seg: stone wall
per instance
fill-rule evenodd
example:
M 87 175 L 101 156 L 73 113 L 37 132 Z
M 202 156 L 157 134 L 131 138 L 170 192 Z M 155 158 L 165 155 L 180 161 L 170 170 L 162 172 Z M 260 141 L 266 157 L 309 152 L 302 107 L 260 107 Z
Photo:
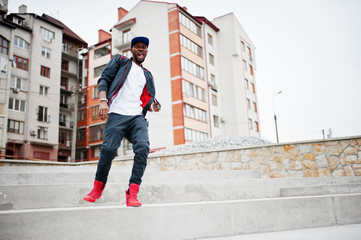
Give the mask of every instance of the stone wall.
M 237 170 L 259 169 L 261 177 L 266 178 L 321 177 L 361 176 L 361 136 L 344 138 L 321 141 L 305 142 L 271 145 L 256 147 L 193 153 L 162 156 L 150 155 L 148 162 L 148 166 L 164 171 L 179 170 Z M 132 158 L 114 160 L 113 164 L 132 166 Z

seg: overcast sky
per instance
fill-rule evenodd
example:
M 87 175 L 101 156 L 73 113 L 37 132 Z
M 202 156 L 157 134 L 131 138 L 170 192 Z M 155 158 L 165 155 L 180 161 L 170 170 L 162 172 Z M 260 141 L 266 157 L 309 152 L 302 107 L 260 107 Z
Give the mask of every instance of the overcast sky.
M 233 11 L 239 21 L 250 37 L 256 48 L 257 68 L 255 72 L 261 133 L 261 138 L 276 142 L 274 121 L 273 100 L 278 122 L 279 136 L 280 142 L 299 141 L 313 139 L 322 139 L 322 129 L 332 129 L 333 137 L 340 137 L 361 135 L 361 0 L 201 0 L 186 0 L 182 1 L 171 1 L 187 7 L 190 14 L 197 16 L 204 16 L 210 20 Z M 66 0 L 60 1 L 38 0 L 9 0 L 9 12 L 18 12 L 18 6 L 24 4 L 28 6 L 28 12 L 39 14 L 45 13 L 57 18 L 74 31 L 90 45 L 97 43 L 98 29 L 110 30 L 117 21 L 117 8 L 122 7 L 129 10 L 137 4 L 139 0 L 108 0 L 104 1 L 86 0 Z M 279 91 L 283 92 L 276 96 Z

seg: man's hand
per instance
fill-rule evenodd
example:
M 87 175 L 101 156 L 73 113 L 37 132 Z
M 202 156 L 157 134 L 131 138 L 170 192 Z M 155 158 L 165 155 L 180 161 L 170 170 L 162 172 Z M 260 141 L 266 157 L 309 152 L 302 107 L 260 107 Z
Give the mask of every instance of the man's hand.
M 108 105 L 106 101 L 101 101 L 99 107 L 99 114 L 98 114 L 101 120 L 105 120 L 108 116 L 109 109 Z
M 99 112 L 98 114 L 101 120 L 105 120 L 108 116 L 109 108 L 107 102 L 107 101 L 103 100 L 105 101 L 100 101 L 99 106 Z M 100 91 L 99 94 L 99 98 L 102 99 L 106 99 L 106 92 L 104 91 Z
M 158 112 L 161 110 L 161 105 L 156 101 L 154 101 L 151 106 L 151 111 Z

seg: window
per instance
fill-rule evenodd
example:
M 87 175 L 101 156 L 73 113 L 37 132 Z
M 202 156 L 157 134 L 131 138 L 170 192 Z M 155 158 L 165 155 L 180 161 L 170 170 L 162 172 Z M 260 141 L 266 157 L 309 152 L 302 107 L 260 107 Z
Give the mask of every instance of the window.
M 246 101 L 247 99 L 247 105 L 248 109 L 251 109 L 251 106 L 250 99 L 247 98 Z
M 62 43 L 62 52 L 69 53 L 69 44 L 67 43 Z
M 60 113 L 59 116 L 59 125 L 64 126 L 66 126 L 66 115 L 62 113 Z
M 126 43 L 130 42 L 132 37 L 131 34 L 131 30 L 129 29 L 127 29 L 123 31 L 123 37 L 122 41 L 123 39 L 123 44 Z
M 202 47 L 195 43 L 194 42 L 183 35 L 181 33 L 180 37 L 180 41 L 182 46 L 183 46 L 194 53 L 201 57 L 202 57 Z
M 249 89 L 249 82 L 246 78 L 245 81 L 246 89 Z
M 180 23 L 187 28 L 197 35 L 200 36 L 201 36 L 201 29 L 197 24 L 181 13 L 179 13 L 179 15 Z
M 37 120 L 41 122 L 48 122 L 48 109 L 47 107 L 39 106 L 38 111 L 38 118 Z
M 208 43 L 211 45 L 213 45 L 213 39 L 212 35 L 208 34 L 207 36 L 208 36 L 207 40 L 208 38 Z
M 191 118 L 204 122 L 207 122 L 206 113 L 207 112 L 203 110 L 195 107 L 188 104 L 184 104 L 183 111 L 184 115 Z
M 218 102 L 217 97 L 216 95 L 212 94 L 212 105 L 217 106 L 218 106 Z
M 43 56 L 47 58 L 50 58 L 51 53 L 51 49 L 44 47 L 42 47 L 42 54 L 41 52 L 42 56 Z
M 206 139 L 208 137 L 207 133 L 202 132 L 195 130 L 187 128 L 185 128 L 185 140 L 190 141 L 200 141 Z
M 256 130 L 258 133 L 259 131 L 259 123 L 256 121 L 255 120 Z
M 182 69 L 192 74 L 201 79 L 204 79 L 204 69 L 198 65 L 187 59 L 182 56 L 181 59 L 181 65 Z
M 85 141 L 86 129 L 84 128 L 82 129 L 78 129 L 77 136 L 78 141 Z
M 81 109 L 83 110 L 79 110 L 78 113 L 78 119 L 79 121 L 84 120 L 85 120 L 85 113 L 86 113 L 85 109 Z
M 21 19 L 17 17 L 13 17 L 12 21 L 17 24 L 20 25 L 22 25 L 22 19 Z
M 37 137 L 38 139 L 42 139 L 47 140 L 48 138 L 48 128 L 46 127 L 41 127 L 39 126 L 37 130 Z
M 93 89 L 93 99 L 99 98 L 98 97 L 98 86 L 95 86 Z
M 243 60 L 243 67 L 245 72 L 247 72 L 247 65 L 245 60 Z
M 8 55 L 9 47 L 9 41 L 7 41 L 4 37 L 0 36 L 0 53 L 3 54 Z
M 19 111 L 21 112 L 25 112 L 25 101 L 11 98 L 9 100 L 9 110 Z
M 89 140 L 90 142 L 102 140 L 103 139 L 104 125 L 103 123 L 102 125 L 100 125 L 89 127 L 90 137 L 89 135 Z
M 50 42 L 54 39 L 55 35 L 54 32 L 51 31 L 42 27 L 41 26 L 40 30 L 43 40 Z
M 94 77 L 96 77 L 101 76 L 101 75 L 104 70 L 106 66 L 107 65 L 102 65 L 102 66 L 95 68 L 94 69 Z
M 28 71 L 28 59 L 27 59 L 14 55 L 13 57 L 13 61 L 16 65 L 15 64 L 16 68 L 22 69 Z
M 11 133 L 24 134 L 24 122 L 13 120 L 8 119 L 8 127 L 7 131 Z
M 126 58 L 131 58 L 132 56 L 132 54 L 129 48 L 128 50 L 124 51 L 123 52 L 123 56 L 128 57 Z
M 182 83 L 182 89 L 183 93 L 187 96 L 196 98 L 202 101 L 205 101 L 205 90 L 197 86 L 192 83 L 186 82 L 188 81 L 183 80 Z
M 217 127 L 218 129 L 219 125 L 219 117 L 215 115 L 213 115 L 214 127 Z
M 255 92 L 255 86 L 252 82 L 251 84 L 253 92 L 254 94 Z
M 69 61 L 63 60 L 62 61 L 61 69 L 65 71 L 68 71 L 69 69 Z
M 26 85 L 27 81 L 18 77 L 11 76 L 10 84 L 10 88 L 19 90 L 23 91 L 26 91 Z
M 106 55 L 110 54 L 110 45 L 106 46 L 105 46 L 101 48 L 95 50 L 94 57 L 96 59 Z
M 60 107 L 67 108 L 68 108 L 68 106 L 67 102 L 68 96 L 64 95 L 60 95 Z
M 39 95 L 43 96 L 47 96 L 49 87 L 48 87 L 41 85 L 40 86 L 39 91 Z
M 245 44 L 242 40 L 241 43 L 242 51 L 245 51 Z
M 247 47 L 249 51 L 249 59 L 252 60 L 252 55 L 251 48 L 249 47 Z
M 95 106 L 93 106 L 92 109 L 92 120 L 96 120 L 99 119 L 99 105 Z
M 40 72 L 41 76 L 43 76 L 49 78 L 50 78 L 50 68 L 43 66 L 41 66 L 41 74 Z
M 248 123 L 249 127 L 250 130 L 254 130 L 253 129 L 252 119 L 248 119 Z
M 59 129 L 59 145 L 63 146 L 64 147 L 71 147 L 71 141 L 72 143 L 71 138 L 72 132 L 71 130 L 63 129 Z
M 209 53 L 209 60 L 210 64 L 214 65 L 214 56 L 213 55 Z
M 215 83 L 215 75 L 213 74 L 211 74 L 211 82 L 214 83 Z
M 249 64 L 250 70 L 251 75 L 254 75 L 253 71 L 253 67 L 250 65 Z
M 20 48 L 27 50 L 29 50 L 29 43 L 27 42 L 23 39 L 19 37 L 15 36 L 14 41 L 14 45 Z
M 67 91 L 68 87 L 69 79 L 64 77 L 61 77 L 61 86 L 65 88 Z
M 257 112 L 258 112 L 257 107 L 257 105 L 254 101 L 253 103 L 254 107 L 254 111 Z

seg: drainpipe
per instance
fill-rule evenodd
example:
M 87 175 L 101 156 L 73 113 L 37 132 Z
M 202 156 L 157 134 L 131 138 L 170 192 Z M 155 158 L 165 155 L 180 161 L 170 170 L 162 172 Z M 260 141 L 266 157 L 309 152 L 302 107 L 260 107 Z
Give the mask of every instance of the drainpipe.
M 202 22 L 203 34 L 203 53 L 205 61 L 205 72 L 206 70 L 205 76 L 206 86 L 207 104 L 207 110 L 209 118 L 209 138 L 212 138 L 212 120 L 210 110 L 210 102 L 209 91 L 208 72 L 208 66 L 207 55 L 206 46 L 207 42 L 206 38 L 207 38 L 205 30 L 206 23 L 205 25 L 204 21 Z

